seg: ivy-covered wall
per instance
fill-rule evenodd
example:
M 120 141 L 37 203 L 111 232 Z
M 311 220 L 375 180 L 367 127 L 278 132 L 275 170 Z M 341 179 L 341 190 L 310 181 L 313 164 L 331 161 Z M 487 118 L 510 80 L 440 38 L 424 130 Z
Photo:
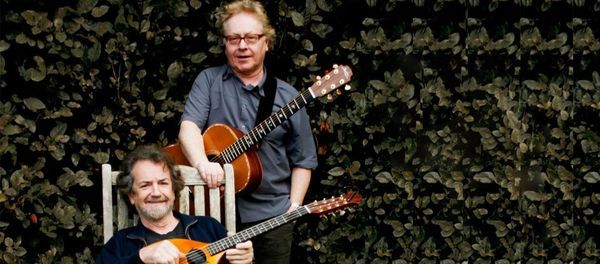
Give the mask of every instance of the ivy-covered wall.
M 277 42 L 267 61 L 271 70 L 300 89 L 307 87 L 335 63 L 351 65 L 353 72 L 352 89 L 330 99 L 321 98 L 307 106 L 321 157 L 306 202 L 340 194 L 349 189 L 359 190 L 365 202 L 332 218 L 306 217 L 298 221 L 294 245 L 294 261 L 304 263 L 597 263 L 599 259 L 600 204 L 600 56 L 600 2 L 589 0 L 538 1 L 528 0 L 498 1 L 460 0 L 430 1 L 335 0 L 279 1 L 264 1 L 277 31 Z M 202 69 L 224 63 L 221 39 L 210 14 L 221 1 L 179 0 L 175 1 L 71 0 L 42 1 L 0 0 L 0 263 L 90 263 L 101 247 L 100 163 L 116 164 L 137 144 L 148 142 L 164 145 L 175 142 L 184 101 L 194 78 Z

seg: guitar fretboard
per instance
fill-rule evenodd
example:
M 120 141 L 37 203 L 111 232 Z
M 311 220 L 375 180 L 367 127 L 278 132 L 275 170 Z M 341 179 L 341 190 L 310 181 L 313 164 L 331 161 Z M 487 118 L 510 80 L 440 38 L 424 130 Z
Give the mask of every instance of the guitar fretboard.
M 302 206 L 295 210 L 281 215 L 266 221 L 254 226 L 241 231 L 232 236 L 227 237 L 205 246 L 210 255 L 213 255 L 232 247 L 241 242 L 249 240 L 251 238 L 289 222 L 290 222 L 304 215 L 309 213 L 309 212 L 306 206 Z
M 276 112 L 272 114 L 243 136 L 239 138 L 236 142 L 230 145 L 222 151 L 219 155 L 215 156 L 212 160 L 221 163 L 230 163 L 243 153 L 259 142 L 266 135 L 285 121 L 289 119 L 292 115 L 301 109 L 314 98 L 309 89 L 305 89 L 296 97 Z

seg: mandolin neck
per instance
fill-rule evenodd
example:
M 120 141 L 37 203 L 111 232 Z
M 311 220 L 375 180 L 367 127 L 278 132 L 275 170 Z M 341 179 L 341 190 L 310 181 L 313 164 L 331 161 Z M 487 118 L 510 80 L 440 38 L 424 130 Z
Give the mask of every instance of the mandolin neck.
M 214 255 L 227 249 L 233 247 L 237 244 L 248 240 L 267 231 L 271 230 L 282 225 L 292 221 L 300 217 L 309 213 L 309 212 L 306 206 L 302 206 L 290 212 L 281 215 L 261 223 L 241 231 L 232 236 L 227 237 L 210 244 L 206 248 L 210 255 Z

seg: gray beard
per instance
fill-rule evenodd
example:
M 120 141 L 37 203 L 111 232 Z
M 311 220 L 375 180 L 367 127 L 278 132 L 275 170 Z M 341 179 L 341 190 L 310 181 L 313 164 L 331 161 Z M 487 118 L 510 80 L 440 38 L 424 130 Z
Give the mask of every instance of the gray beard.
M 161 219 L 167 215 L 168 213 L 172 211 L 173 207 L 173 203 L 170 202 L 165 205 L 158 205 L 152 206 L 140 207 L 138 211 L 141 217 L 147 218 L 156 221 Z

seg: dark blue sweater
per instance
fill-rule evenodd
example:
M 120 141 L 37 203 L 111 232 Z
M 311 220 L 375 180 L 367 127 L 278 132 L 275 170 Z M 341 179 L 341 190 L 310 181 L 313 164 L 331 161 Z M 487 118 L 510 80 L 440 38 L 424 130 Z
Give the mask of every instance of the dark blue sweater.
M 100 254 L 96 260 L 96 263 L 143 263 L 140 258 L 139 254 L 139 250 L 147 245 L 145 238 L 145 230 L 140 222 L 138 225 L 133 227 L 127 228 L 119 231 L 105 244 Z M 185 238 L 206 243 L 211 243 L 227 236 L 227 230 L 214 218 L 202 216 L 190 216 L 174 211 L 174 215 L 181 221 L 185 230 Z

